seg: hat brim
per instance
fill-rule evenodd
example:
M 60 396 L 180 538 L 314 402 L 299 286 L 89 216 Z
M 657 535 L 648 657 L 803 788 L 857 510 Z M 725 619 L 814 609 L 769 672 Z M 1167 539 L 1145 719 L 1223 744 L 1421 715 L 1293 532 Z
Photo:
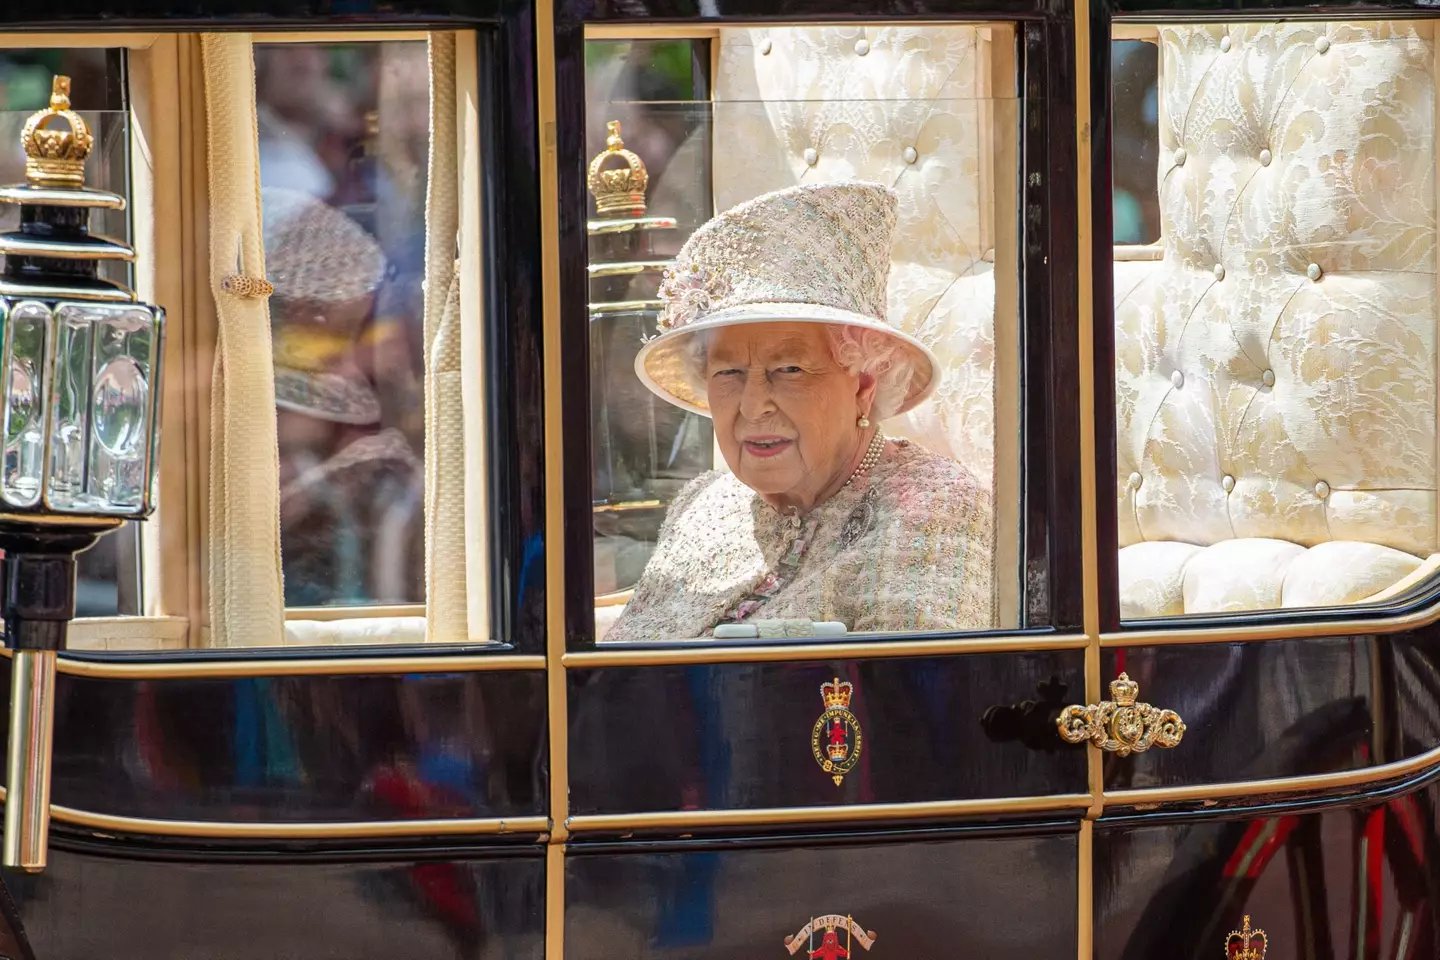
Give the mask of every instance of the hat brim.
M 330 422 L 360 426 L 372 425 L 381 422 L 381 410 L 378 396 L 370 386 L 357 378 L 333 372 L 314 372 L 297 370 L 276 364 L 275 370 L 275 401 L 278 408 Z
M 909 353 L 913 372 L 904 401 L 889 416 L 898 416 L 916 407 L 930 396 L 938 385 L 939 363 L 932 351 L 917 339 L 878 320 L 852 311 L 812 304 L 776 302 L 748 304 L 716 311 L 695 322 L 667 332 L 645 343 L 637 355 L 634 366 L 637 376 L 647 388 L 671 404 L 706 417 L 711 416 L 706 395 L 693 384 L 687 374 L 687 342 L 698 333 L 727 327 L 756 324 L 790 322 L 844 325 L 872 330 L 897 340 Z

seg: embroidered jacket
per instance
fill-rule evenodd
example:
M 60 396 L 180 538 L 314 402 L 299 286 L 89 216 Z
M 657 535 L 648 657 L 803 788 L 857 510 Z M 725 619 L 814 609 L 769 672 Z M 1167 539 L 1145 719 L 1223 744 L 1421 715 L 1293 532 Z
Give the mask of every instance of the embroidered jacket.
M 851 631 L 902 632 L 985 628 L 994 622 L 992 510 L 988 494 L 960 464 L 902 442 L 866 475 L 816 508 L 813 536 L 794 574 L 744 619 L 778 618 L 844 622 Z M 694 479 L 675 499 L 661 528 L 658 544 L 626 608 L 607 633 L 605 642 L 707 638 L 735 605 L 755 593 L 776 570 L 801 527 L 798 519 L 782 515 L 731 474 L 713 471 Z

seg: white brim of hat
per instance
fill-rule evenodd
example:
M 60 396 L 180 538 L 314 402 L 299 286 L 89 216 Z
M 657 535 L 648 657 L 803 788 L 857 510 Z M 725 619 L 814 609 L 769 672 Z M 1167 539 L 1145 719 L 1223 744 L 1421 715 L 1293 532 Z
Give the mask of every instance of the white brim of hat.
M 874 318 L 842 309 L 806 303 L 752 303 L 708 313 L 700 320 L 666 332 L 647 342 L 638 353 L 634 366 L 636 374 L 646 387 L 671 404 L 707 417 L 711 416 L 705 392 L 697 390 L 687 373 L 688 358 L 685 341 L 701 332 L 746 324 L 793 322 L 843 325 L 873 330 L 899 341 L 911 354 L 913 372 L 905 400 L 888 416 L 896 416 L 913 409 L 929 397 L 938 385 L 939 362 L 931 350 L 917 339 Z

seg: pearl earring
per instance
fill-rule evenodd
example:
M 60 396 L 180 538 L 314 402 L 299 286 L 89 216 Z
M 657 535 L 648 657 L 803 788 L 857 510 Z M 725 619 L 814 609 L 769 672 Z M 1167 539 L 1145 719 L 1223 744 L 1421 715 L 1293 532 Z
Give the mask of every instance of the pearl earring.
M 856 424 L 858 428 L 863 429 L 869 428 L 871 426 L 871 422 L 867 417 L 862 415 L 857 420 Z

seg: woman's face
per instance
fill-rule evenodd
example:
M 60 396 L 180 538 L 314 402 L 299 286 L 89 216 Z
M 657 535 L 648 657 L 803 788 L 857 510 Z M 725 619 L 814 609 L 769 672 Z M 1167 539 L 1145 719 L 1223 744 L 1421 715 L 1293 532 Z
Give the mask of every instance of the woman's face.
M 836 492 L 855 467 L 871 435 L 857 427 L 857 418 L 869 411 L 874 396 L 874 378 L 851 374 L 835 362 L 823 324 L 791 322 L 743 325 L 721 328 L 712 335 L 705 371 L 709 403 L 721 452 L 734 474 L 774 506 L 807 510 Z

